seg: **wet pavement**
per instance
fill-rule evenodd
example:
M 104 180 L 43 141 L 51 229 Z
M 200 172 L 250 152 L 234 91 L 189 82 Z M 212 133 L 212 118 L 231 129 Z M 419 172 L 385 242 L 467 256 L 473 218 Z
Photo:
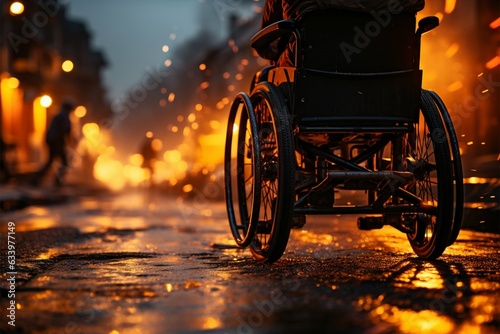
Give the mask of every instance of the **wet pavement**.
M 80 197 L 78 201 L 49 206 L 34 206 L 1 215 L 1 263 L 3 267 L 1 283 L 1 332 L 32 333 L 242 333 L 497 333 L 500 329 L 500 235 L 464 230 L 438 261 L 420 261 L 413 253 L 404 235 L 388 226 L 381 230 L 357 231 L 355 216 L 312 217 L 302 230 L 293 230 L 284 257 L 273 265 L 263 265 L 253 261 L 249 251 L 235 248 L 230 235 L 224 203 L 195 199 L 182 199 L 134 190 L 118 196 Z M 8 268 L 8 231 L 15 232 L 15 265 Z M 9 305 L 14 300 L 15 310 Z

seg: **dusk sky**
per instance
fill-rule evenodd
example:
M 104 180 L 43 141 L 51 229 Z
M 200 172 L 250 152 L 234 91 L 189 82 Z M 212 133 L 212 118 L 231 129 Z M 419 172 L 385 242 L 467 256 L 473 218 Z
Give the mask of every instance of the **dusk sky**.
M 85 21 L 93 35 L 92 40 L 93 46 L 103 51 L 109 63 L 109 67 L 104 71 L 105 84 L 108 88 L 108 95 L 111 100 L 117 98 L 142 78 L 147 67 L 153 67 L 162 63 L 171 56 L 175 49 L 201 29 L 203 17 L 200 13 L 200 9 L 206 0 L 67 0 L 67 7 L 71 18 Z M 213 6 L 219 14 L 219 18 L 222 22 L 225 9 L 215 5 L 235 6 L 239 1 L 213 1 Z M 161 49 L 165 44 L 169 46 L 168 53 Z

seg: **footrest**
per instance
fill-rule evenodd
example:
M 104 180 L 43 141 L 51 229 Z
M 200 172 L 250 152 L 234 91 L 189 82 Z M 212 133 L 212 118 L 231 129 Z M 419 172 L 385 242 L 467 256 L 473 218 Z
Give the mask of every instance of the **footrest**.
M 357 226 L 359 230 L 365 230 L 382 229 L 384 225 L 386 219 L 382 216 L 369 216 L 367 217 L 359 217 L 357 221 Z

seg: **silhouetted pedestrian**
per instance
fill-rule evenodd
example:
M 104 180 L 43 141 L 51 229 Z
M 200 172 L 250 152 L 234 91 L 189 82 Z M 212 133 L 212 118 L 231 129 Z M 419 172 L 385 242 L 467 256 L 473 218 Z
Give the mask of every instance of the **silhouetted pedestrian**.
M 153 182 L 154 172 L 154 163 L 157 157 L 157 153 L 153 146 L 153 138 L 151 137 L 146 137 L 146 138 L 142 145 L 140 149 L 140 154 L 142 155 L 143 159 L 142 168 L 143 168 L 149 171 L 149 183 L 151 186 L 155 183 Z
M 71 135 L 71 126 L 70 113 L 74 110 L 74 106 L 69 100 L 62 103 L 60 111 L 52 120 L 46 134 L 46 141 L 49 151 L 49 156 L 48 160 L 40 170 L 36 172 L 32 180 L 32 185 L 38 185 L 45 175 L 48 170 L 56 159 L 60 160 L 59 168 L 56 174 L 55 183 L 56 186 L 61 186 L 63 179 L 68 167 L 67 147 L 73 139 Z

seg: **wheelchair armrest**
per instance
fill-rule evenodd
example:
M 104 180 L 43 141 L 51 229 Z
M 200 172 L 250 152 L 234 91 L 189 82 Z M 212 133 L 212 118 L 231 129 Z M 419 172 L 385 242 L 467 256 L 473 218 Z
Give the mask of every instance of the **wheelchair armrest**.
M 292 20 L 283 20 L 274 23 L 259 31 L 251 40 L 251 47 L 255 49 L 260 56 L 269 60 L 277 60 L 285 49 L 289 38 L 293 33 L 297 39 L 299 35 L 296 22 Z M 277 45 L 275 45 L 274 41 L 278 41 Z M 278 42 L 282 40 L 284 42 Z

